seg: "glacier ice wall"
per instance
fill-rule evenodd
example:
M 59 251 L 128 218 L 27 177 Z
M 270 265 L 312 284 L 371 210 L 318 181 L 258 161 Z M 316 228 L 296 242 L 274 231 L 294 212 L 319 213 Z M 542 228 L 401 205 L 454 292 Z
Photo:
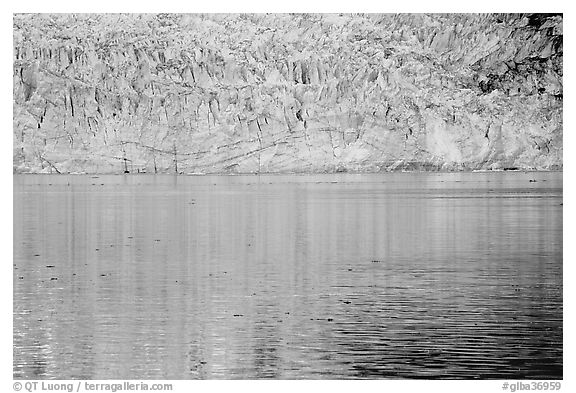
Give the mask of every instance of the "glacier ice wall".
M 562 14 L 388 14 L 384 15 L 312 14 L 233 15 L 129 14 L 23 14 L 14 16 L 13 59 L 13 159 L 15 172 L 44 173 L 91 173 L 148 172 L 209 173 L 377 171 L 400 170 L 525 169 L 562 169 L 563 39 Z

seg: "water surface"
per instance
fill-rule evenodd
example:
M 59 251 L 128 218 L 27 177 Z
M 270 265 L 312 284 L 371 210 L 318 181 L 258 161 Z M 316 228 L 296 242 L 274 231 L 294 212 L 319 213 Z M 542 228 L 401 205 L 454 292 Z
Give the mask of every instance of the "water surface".
M 108 176 L 14 175 L 14 378 L 57 379 L 376 378 L 562 378 L 563 333 L 562 272 L 562 173 L 399 173 L 372 175 L 176 176 L 128 175 Z

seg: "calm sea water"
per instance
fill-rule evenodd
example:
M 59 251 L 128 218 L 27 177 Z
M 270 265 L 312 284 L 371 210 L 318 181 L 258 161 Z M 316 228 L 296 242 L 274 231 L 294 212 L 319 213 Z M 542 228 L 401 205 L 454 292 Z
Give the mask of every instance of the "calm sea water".
M 150 175 L 84 176 L 14 175 L 13 370 L 15 378 L 101 379 L 404 378 L 563 378 L 562 173 L 500 173 L 402 173 L 371 175 L 209 176 L 154 176 Z

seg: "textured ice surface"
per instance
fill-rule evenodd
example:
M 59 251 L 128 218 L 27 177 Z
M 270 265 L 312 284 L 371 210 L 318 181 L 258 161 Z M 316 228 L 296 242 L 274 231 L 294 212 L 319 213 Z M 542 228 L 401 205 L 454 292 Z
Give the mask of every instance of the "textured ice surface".
M 399 14 L 395 15 L 173 15 L 70 15 L 30 14 L 14 16 L 14 171 L 19 172 L 182 172 L 186 173 L 257 172 L 308 172 L 466 169 L 562 169 L 563 36 L 561 15 L 504 14 L 472 15 Z

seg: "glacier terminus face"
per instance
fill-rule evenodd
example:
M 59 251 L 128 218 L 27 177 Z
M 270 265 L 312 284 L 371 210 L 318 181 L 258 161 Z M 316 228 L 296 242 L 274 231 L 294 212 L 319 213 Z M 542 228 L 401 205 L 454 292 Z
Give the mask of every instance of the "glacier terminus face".
M 14 16 L 14 118 L 14 171 L 20 173 L 192 173 L 373 172 L 400 170 L 445 170 L 562 169 L 563 37 L 563 14 L 353 14 L 238 14 L 65 14 L 24 14 Z

